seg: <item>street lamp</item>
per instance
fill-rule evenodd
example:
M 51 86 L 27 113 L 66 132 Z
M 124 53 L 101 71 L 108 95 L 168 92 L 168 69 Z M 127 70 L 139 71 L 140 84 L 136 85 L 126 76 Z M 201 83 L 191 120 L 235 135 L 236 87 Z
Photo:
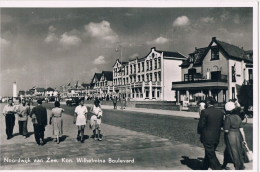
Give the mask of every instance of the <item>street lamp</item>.
M 122 74 L 123 70 L 123 66 L 122 55 L 122 48 L 123 48 L 121 44 L 118 45 L 118 46 L 120 49 L 120 58 L 121 64 L 120 68 L 121 82 L 120 92 L 121 96 L 120 100 L 121 104 L 121 109 L 123 109 L 123 102 L 122 101 L 123 97 L 124 97 L 122 92 L 123 92 L 122 88 L 123 84 L 123 72 Z M 124 84 L 125 96 L 125 100 L 127 95 L 126 92 L 126 85 L 124 82 L 125 86 Z M 118 52 L 118 49 L 115 50 Z

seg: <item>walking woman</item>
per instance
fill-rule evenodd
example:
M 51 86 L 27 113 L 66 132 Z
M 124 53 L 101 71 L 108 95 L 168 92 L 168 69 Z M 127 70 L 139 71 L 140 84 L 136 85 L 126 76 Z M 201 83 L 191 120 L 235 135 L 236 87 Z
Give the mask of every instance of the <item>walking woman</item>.
M 62 136 L 63 132 L 63 125 L 62 114 L 64 111 L 64 109 L 62 108 L 60 108 L 60 103 L 57 101 L 55 101 L 54 106 L 55 106 L 52 110 L 52 112 L 50 122 L 52 124 L 53 128 L 53 134 L 55 139 L 53 140 L 59 144 L 60 142 L 60 137 Z
M 90 123 L 90 127 L 93 131 L 93 135 L 95 140 L 102 141 L 101 134 L 100 135 L 101 131 L 100 125 L 101 125 L 102 110 L 100 106 L 100 101 L 96 99 L 92 108 L 91 107 L 91 111 L 93 115 L 91 116 Z
M 87 122 L 87 115 L 88 111 L 86 106 L 84 106 L 84 98 L 83 98 L 81 99 L 80 100 L 80 104 L 75 108 L 74 119 L 73 123 L 77 125 L 78 129 L 77 140 L 80 141 L 82 142 L 80 143 L 84 143 L 84 132 L 85 126 Z
M 242 123 L 241 118 L 240 118 L 234 102 L 227 102 L 225 106 L 226 114 L 227 114 L 225 118 L 224 125 L 224 132 L 225 132 L 224 136 L 226 147 L 225 151 L 224 152 L 224 161 L 222 166 L 223 170 L 228 168 L 226 167 L 228 163 L 233 163 L 235 168 L 235 170 L 244 170 L 245 168 L 243 158 L 243 150 L 242 145 L 245 141 L 245 136 L 244 131 L 242 127 Z

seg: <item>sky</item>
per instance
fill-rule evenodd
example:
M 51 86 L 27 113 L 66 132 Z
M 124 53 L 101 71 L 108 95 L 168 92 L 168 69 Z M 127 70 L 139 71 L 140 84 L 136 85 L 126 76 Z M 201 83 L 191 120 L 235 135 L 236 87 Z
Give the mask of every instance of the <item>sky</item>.
M 48 87 L 57 88 L 68 83 L 75 84 L 76 81 L 88 83 L 90 82 L 95 72 L 107 71 L 111 71 L 116 59 L 120 59 L 120 49 L 122 52 L 122 58 L 124 62 L 137 57 L 141 58 L 148 54 L 153 46 L 158 50 L 171 51 L 176 51 L 186 56 L 197 48 L 208 46 L 212 37 L 218 37 L 216 39 L 242 47 L 246 50 L 252 50 L 253 44 L 253 9 L 244 7 L 234 8 L 206 8 L 1 8 L 0 15 L 0 22 L 1 26 L 0 39 L 1 81 L 0 96 L 5 96 L 12 95 L 12 83 L 16 80 L 18 90 L 28 90 L 34 86 L 47 88 Z

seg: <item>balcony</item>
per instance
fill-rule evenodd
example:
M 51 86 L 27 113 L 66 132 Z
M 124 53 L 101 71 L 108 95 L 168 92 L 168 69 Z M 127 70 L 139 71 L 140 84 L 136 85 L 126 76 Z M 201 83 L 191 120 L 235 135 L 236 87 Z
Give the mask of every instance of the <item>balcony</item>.
M 227 77 L 223 75 L 224 76 L 218 79 L 206 79 L 196 80 L 188 81 L 172 82 L 172 90 L 179 90 L 196 89 L 227 89 L 228 87 Z

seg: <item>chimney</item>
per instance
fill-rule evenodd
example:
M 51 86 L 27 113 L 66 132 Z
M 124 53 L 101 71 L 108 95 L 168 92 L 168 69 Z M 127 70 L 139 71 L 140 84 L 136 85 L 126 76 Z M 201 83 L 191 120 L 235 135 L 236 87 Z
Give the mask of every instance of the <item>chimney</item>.
M 156 47 L 152 47 L 151 50 L 156 50 Z
M 212 37 L 212 41 L 215 41 L 216 39 L 216 37 Z

